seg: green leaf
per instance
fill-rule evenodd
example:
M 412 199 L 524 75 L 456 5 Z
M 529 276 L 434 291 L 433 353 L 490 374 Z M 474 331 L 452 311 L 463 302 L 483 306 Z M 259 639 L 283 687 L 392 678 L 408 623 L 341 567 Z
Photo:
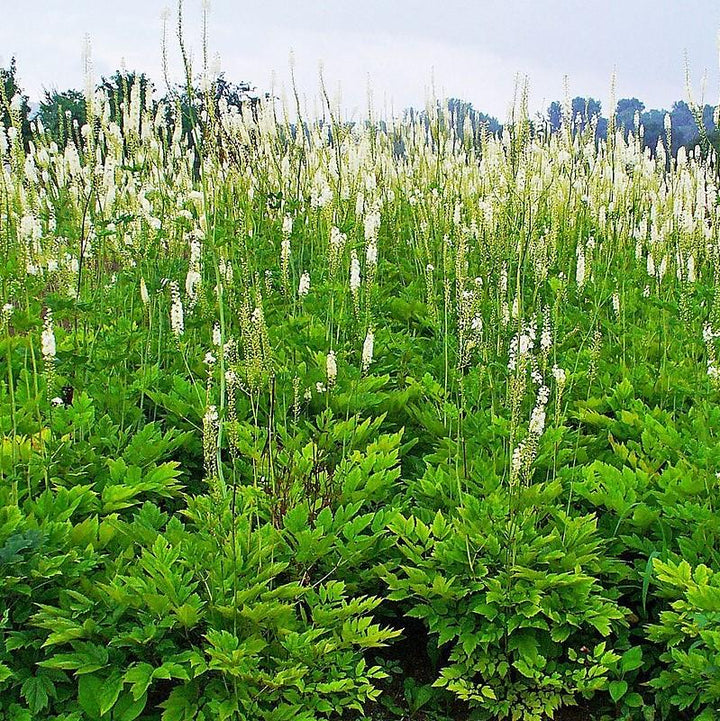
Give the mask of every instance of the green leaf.
M 195 691 L 193 687 L 187 686 L 179 686 L 174 689 L 166 701 L 159 705 L 164 709 L 162 716 L 162 721 L 194 721 L 197 716 L 198 707 L 195 701 Z
M 94 721 L 100 718 L 101 714 L 100 707 L 100 698 L 104 682 L 104 679 L 96 675 L 81 675 L 78 680 L 78 702 L 85 713 Z
M 50 679 L 42 674 L 38 674 L 25 680 L 21 687 L 21 694 L 25 699 L 31 712 L 36 715 L 49 705 L 49 694 L 54 694 L 54 685 Z
M 0 684 L 4 681 L 13 676 L 12 670 L 4 664 L 0 662 Z
M 120 696 L 113 710 L 113 721 L 133 721 L 141 714 L 145 707 L 147 702 L 147 694 L 144 694 L 135 700 L 130 693 L 125 693 Z
M 99 699 L 100 712 L 101 716 L 107 713 L 115 704 L 119 696 L 123 686 L 123 682 L 122 673 L 116 672 L 103 682 L 102 690 Z
M 536 666 L 540 668 L 544 665 L 542 658 L 538 652 L 538 637 L 531 631 L 525 631 L 521 630 L 511 637 L 508 646 L 510 650 L 517 650 L 521 659 L 529 665 Z
M 105 514 L 127 508 L 134 504 L 134 499 L 142 493 L 142 489 L 135 488 L 124 485 L 111 485 L 104 488 L 102 495 L 102 513 Z
M 628 688 L 628 684 L 623 680 L 612 680 L 609 685 L 609 689 L 610 695 L 613 701 L 616 702 L 625 694 Z
M 84 674 L 92 673 L 106 666 L 108 662 L 108 652 L 106 648 L 94 644 L 77 642 L 73 644 L 74 652 L 65 654 L 55 654 L 47 660 L 39 663 L 40 667 L 68 670 L 74 670 L 77 676 Z
M 191 604 L 186 603 L 174 609 L 175 614 L 182 625 L 186 628 L 191 628 L 197 625 L 200 619 L 201 613 L 199 609 Z
M 644 611 L 646 608 L 646 604 L 649 587 L 653 572 L 653 560 L 660 555 L 658 551 L 654 551 L 649 555 L 643 575 L 642 590 L 642 607 Z
M 438 510 L 431 526 L 432 533 L 435 538 L 441 538 L 445 535 L 447 527 L 447 523 L 441 512 Z
M 308 508 L 304 505 L 299 505 L 286 513 L 284 519 L 285 528 L 292 533 L 297 534 L 308 528 Z
M 175 678 L 183 680 L 190 680 L 186 669 L 181 664 L 168 661 L 156 669 L 152 674 L 153 678 L 162 679 L 168 679 Z
M 29 710 L 25 708 L 21 708 L 18 704 L 14 703 L 9 706 L 9 710 L 12 715 L 9 717 L 14 721 L 36 721 L 36 720 Z
M 620 661 L 620 669 L 623 673 L 637 669 L 642 666 L 642 647 L 637 646 L 630 649 L 623 654 Z
M 124 681 L 132 684 L 131 692 L 135 700 L 140 699 L 147 691 L 152 681 L 154 670 L 150 664 L 144 663 L 140 663 L 128 669 L 124 677 Z

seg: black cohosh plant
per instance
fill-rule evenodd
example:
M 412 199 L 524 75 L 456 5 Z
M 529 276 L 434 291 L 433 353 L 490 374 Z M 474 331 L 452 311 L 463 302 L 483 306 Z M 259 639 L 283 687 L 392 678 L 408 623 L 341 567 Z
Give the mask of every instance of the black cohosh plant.
M 183 47 L 188 89 L 168 107 L 154 104 L 150 85 L 110 97 L 88 77 L 88 121 L 61 145 L 38 125 L 27 148 L 12 116 L 0 140 L 0 718 L 15 719 L 178 721 L 188 719 L 549 719 L 578 710 L 600 719 L 710 719 L 717 715 L 715 591 L 720 570 L 718 356 L 720 301 L 716 170 L 712 160 L 694 153 L 643 152 L 640 128 L 598 139 L 591 123 L 564 114 L 559 132 L 547 134 L 528 117 L 525 88 L 501 133 L 459 125 L 441 103 L 392 123 L 371 111 L 365 121 L 348 124 L 324 92 L 325 120 L 309 119 L 299 98 L 258 100 L 250 109 L 214 100 L 222 89 L 206 61 L 198 78 Z

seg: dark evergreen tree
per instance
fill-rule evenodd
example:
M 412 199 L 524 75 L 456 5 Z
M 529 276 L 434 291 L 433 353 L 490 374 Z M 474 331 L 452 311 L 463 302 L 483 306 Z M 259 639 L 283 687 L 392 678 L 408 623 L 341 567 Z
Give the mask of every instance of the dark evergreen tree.
M 6 129 L 13 124 L 13 116 L 26 148 L 31 136 L 29 118 L 30 114 L 29 99 L 18 84 L 16 59 L 12 57 L 8 68 L 0 68 L 0 122 Z

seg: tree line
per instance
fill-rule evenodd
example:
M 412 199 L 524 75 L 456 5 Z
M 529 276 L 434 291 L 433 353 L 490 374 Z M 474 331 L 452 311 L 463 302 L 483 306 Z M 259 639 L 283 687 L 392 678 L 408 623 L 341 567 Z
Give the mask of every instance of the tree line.
M 613 120 L 617 129 L 640 136 L 644 146 L 655 152 L 659 141 L 675 156 L 681 147 L 688 149 L 705 144 L 720 151 L 720 137 L 717 120 L 718 107 L 709 105 L 693 107 L 683 100 L 674 101 L 670 109 L 647 109 L 642 101 L 634 97 L 617 100 Z M 6 128 L 13 124 L 20 129 L 26 144 L 31 138 L 31 121 L 39 120 L 44 130 L 60 145 L 75 138 L 87 120 L 85 92 L 75 89 L 60 91 L 56 89 L 46 90 L 39 104 L 34 110 L 19 83 L 16 63 L 13 57 L 7 68 L 0 68 L 0 121 Z M 175 110 L 174 118 L 182 118 L 183 132 L 189 132 L 194 122 L 208 110 L 208 99 L 216 112 L 221 103 L 240 112 L 256 107 L 261 98 L 248 82 L 232 83 L 221 76 L 212 83 L 212 98 L 201 87 L 189 88 L 180 86 L 170 89 L 163 99 L 167 107 Z M 551 133 L 560 131 L 564 117 L 568 116 L 574 130 L 583 131 L 588 124 L 594 124 L 596 139 L 606 139 L 610 123 L 609 119 L 603 115 L 601 102 L 591 97 L 578 96 L 565 104 L 558 100 L 551 102 L 544 114 L 538 114 L 531 123 L 535 130 L 544 129 Z M 105 90 L 109 98 L 112 119 L 122 125 L 123 113 L 135 85 L 140 93 L 140 101 L 144 108 L 148 91 L 152 94 L 151 81 L 145 74 L 118 70 L 110 76 L 102 78 L 97 88 Z M 443 107 L 455 127 L 458 137 L 464 139 L 470 128 L 475 138 L 480 129 L 490 133 L 502 132 L 502 124 L 496 117 L 476 110 L 471 103 L 452 97 Z M 409 108 L 406 113 L 411 119 L 427 117 L 425 112 Z M 672 131 L 667 136 L 667 117 Z
M 102 77 L 95 90 L 105 92 L 108 102 L 111 121 L 123 127 L 133 100 L 143 109 L 150 107 L 155 111 L 161 102 L 166 109 L 168 126 L 172 129 L 177 122 L 182 123 L 182 132 L 192 138 L 191 131 L 202 119 L 216 115 L 220 106 L 242 112 L 255 112 L 262 98 L 251 84 L 245 82 L 231 83 L 222 75 L 209 84 L 198 83 L 193 87 L 178 85 L 172 88 L 159 101 L 153 98 L 154 88 L 150 78 L 144 73 L 118 70 L 108 77 Z M 40 103 L 33 109 L 26 94 L 19 83 L 16 63 L 14 57 L 7 68 L 0 68 L 0 124 L 5 127 L 15 126 L 21 133 L 26 146 L 31 140 L 34 126 L 39 127 L 61 146 L 70 141 L 78 143 L 82 127 L 88 122 L 88 113 L 86 92 L 75 89 L 60 91 L 56 89 L 45 90 Z
M 716 151 L 720 150 L 720 134 L 718 130 L 717 106 L 705 105 L 693 107 L 683 100 L 674 101 L 670 110 L 660 109 L 647 109 L 642 101 L 635 97 L 618 99 L 613 117 L 615 128 L 622 131 L 626 138 L 630 132 L 641 139 L 642 145 L 654 153 L 660 143 L 675 156 L 680 148 L 713 147 Z M 611 121 L 602 114 L 602 103 L 591 97 L 577 96 L 565 104 L 558 100 L 551 102 L 544 114 L 540 113 L 530 123 L 534 132 L 543 131 L 554 133 L 560 131 L 564 121 L 570 122 L 573 132 L 584 131 L 588 125 L 593 126 L 596 139 L 606 139 Z M 498 119 L 477 111 L 470 103 L 454 98 L 447 102 L 447 110 L 458 135 L 462 138 L 470 128 L 474 129 L 481 127 L 492 133 L 500 132 L 503 126 Z M 668 134 L 668 120 L 670 129 Z

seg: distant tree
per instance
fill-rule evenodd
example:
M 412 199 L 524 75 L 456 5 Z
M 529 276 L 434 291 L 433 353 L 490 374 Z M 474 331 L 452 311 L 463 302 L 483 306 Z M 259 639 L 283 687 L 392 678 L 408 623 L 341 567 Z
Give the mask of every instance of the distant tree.
M 447 101 L 447 108 L 453 121 L 455 130 L 459 138 L 464 141 L 466 131 L 469 127 L 472 131 L 474 138 L 479 130 L 482 128 L 491 133 L 498 133 L 502 127 L 500 123 L 496 117 L 477 111 L 470 102 L 464 101 L 456 98 L 452 98 Z
M 8 68 L 0 68 L 0 123 L 7 128 L 16 123 L 26 147 L 31 135 L 29 121 L 30 108 L 28 96 L 24 94 L 18 83 L 16 59 L 12 57 Z
M 678 101 L 673 104 L 670 114 L 671 122 L 672 151 L 675 155 L 680 146 L 686 147 L 699 136 L 700 132 L 695 118 L 688 104 L 684 101 Z
M 577 130 L 583 130 L 590 121 L 596 116 L 601 116 L 601 102 L 590 97 L 586 98 L 578 96 L 572 100 L 572 121 Z
M 551 132 L 558 132 L 563 122 L 569 120 L 574 131 L 582 131 L 593 119 L 597 117 L 597 126 L 596 137 L 605 137 L 607 128 L 607 121 L 601 117 L 601 102 L 589 97 L 588 98 L 577 96 L 571 100 L 571 118 L 563 118 L 564 111 L 563 104 L 559 101 L 554 101 L 548 106 L 547 117 Z
M 617 128 L 622 128 L 626 137 L 630 130 L 637 132 L 636 121 L 636 114 L 641 115 L 645 109 L 645 103 L 634 97 L 620 99 L 617 103 L 615 111 L 615 120 Z
M 659 139 L 664 137 L 664 119 L 667 112 L 663 110 L 652 109 L 643 113 L 641 117 L 643 128 L 643 140 L 644 146 L 650 148 L 654 154 Z
M 711 150 L 718 156 L 720 156 L 720 131 L 716 126 L 707 132 L 707 141 L 702 143 L 700 136 L 690 143 L 689 147 L 694 148 L 701 156 L 706 158 Z M 720 174 L 720 169 L 716 170 L 716 175 Z
M 696 132 L 692 134 L 688 132 L 682 140 L 685 141 L 677 144 L 678 149 L 682 145 L 688 149 L 697 149 L 705 158 L 711 149 L 720 154 L 720 136 L 716 122 L 716 107 L 707 104 L 700 108 L 694 109 L 688 107 L 693 119 L 693 128 Z M 673 121 L 673 145 L 676 145 L 675 119 Z
M 478 112 L 476 116 L 476 121 L 487 129 L 491 133 L 496 134 L 501 132 L 503 127 L 497 117 L 484 113 Z
M 703 123 L 708 132 L 716 131 L 715 113 L 716 107 L 706 104 L 703 108 L 702 113 Z
M 558 101 L 553 101 L 548 108 L 547 114 L 551 132 L 556 132 L 560 129 L 562 121 L 562 104 Z
M 438 142 L 438 130 L 452 128 L 456 137 L 466 149 L 473 147 L 479 151 L 482 134 L 487 133 L 496 135 L 502 132 L 503 126 L 496 117 L 476 110 L 470 102 L 456 98 L 450 98 L 444 103 L 437 101 L 432 114 L 426 109 L 420 110 L 408 106 L 403 113 L 404 121 L 411 124 L 421 123 L 434 142 Z M 394 140 L 394 152 L 401 157 L 405 151 L 405 143 L 399 138 Z
M 230 108 L 234 108 L 240 112 L 256 112 L 260 104 L 263 99 L 268 100 L 270 97 L 269 93 L 259 94 L 256 88 L 247 82 L 233 83 L 227 80 L 222 73 L 214 82 L 211 87 L 214 91 L 214 101 L 218 107 L 223 103 Z
M 714 150 L 716 154 L 720 155 L 720 132 L 716 121 L 718 108 L 707 104 L 702 109 L 702 121 L 705 138 L 701 137 L 702 133 L 700 131 L 697 137 L 690 141 L 689 147 L 700 146 L 700 151 L 706 154 L 710 149 Z
M 607 139 L 607 136 L 609 124 L 609 120 L 602 116 L 598 116 L 597 119 L 596 133 L 595 134 L 596 139 Z
M 247 82 L 235 83 L 228 81 L 222 73 L 210 83 L 197 83 L 189 88 L 185 84 L 172 88 L 162 101 L 167 111 L 166 121 L 169 128 L 174 131 L 179 121 L 182 125 L 182 133 L 187 140 L 190 147 L 219 153 L 222 158 L 240 162 L 246 153 L 246 148 L 219 123 L 213 120 L 225 113 L 237 114 L 256 121 L 261 103 L 271 97 L 269 93 L 260 94 L 255 87 Z M 248 130 L 251 144 L 256 143 L 256 131 L 250 126 Z M 196 167 L 199 162 L 199 153 L 196 157 Z M 292 126 L 291 133 L 295 132 L 296 128 Z
M 44 128 L 55 141 L 60 145 L 73 135 L 73 127 L 82 127 L 86 121 L 85 95 L 79 91 L 71 89 L 61 92 L 54 90 L 46 90 L 38 111 L 38 116 Z
M 110 108 L 110 119 L 123 129 L 127 121 L 131 121 L 130 114 L 133 102 L 137 103 L 141 114 L 146 105 L 152 105 L 153 85 L 146 74 L 118 70 L 108 78 L 102 77 L 99 89 L 104 90 L 108 97 Z M 139 131 L 141 126 L 141 117 L 140 122 Z

